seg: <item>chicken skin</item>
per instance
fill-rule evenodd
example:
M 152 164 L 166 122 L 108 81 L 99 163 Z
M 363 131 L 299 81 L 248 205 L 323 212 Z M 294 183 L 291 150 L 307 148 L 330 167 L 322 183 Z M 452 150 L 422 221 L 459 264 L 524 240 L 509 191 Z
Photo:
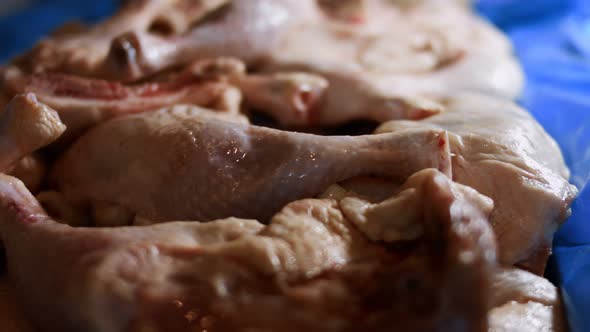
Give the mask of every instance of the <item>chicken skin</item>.
M 266 220 L 290 201 L 318 195 L 332 184 L 360 175 L 376 175 L 402 182 L 413 173 L 425 168 L 436 168 L 450 175 L 447 137 L 444 131 L 430 129 L 387 134 L 352 137 L 331 137 L 282 131 L 222 120 L 220 114 L 189 106 L 176 106 L 169 109 L 117 118 L 95 128 L 82 137 L 55 164 L 52 177 L 53 186 L 65 195 L 74 205 L 87 206 L 95 202 L 106 202 L 119 205 L 139 216 L 156 221 L 193 219 L 206 221 L 230 216 Z

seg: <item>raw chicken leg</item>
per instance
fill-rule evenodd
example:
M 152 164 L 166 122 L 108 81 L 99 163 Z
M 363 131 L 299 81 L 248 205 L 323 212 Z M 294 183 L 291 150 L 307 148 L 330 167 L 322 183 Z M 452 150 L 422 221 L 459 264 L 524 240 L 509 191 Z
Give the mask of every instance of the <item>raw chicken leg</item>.
M 183 33 L 192 25 L 211 12 L 228 2 L 227 0 L 129 0 L 115 16 L 92 28 L 71 25 L 63 28 L 51 37 L 40 42 L 33 50 L 17 59 L 15 63 L 21 68 L 34 73 L 54 71 L 85 76 L 91 76 L 100 73 L 109 50 L 116 56 L 129 46 L 116 41 L 120 35 L 134 31 L 148 31 L 152 28 L 168 30 L 172 33 Z M 101 76 L 117 75 L 115 71 Z M 118 45 L 111 48 L 111 44 Z
M 215 59 L 197 61 L 172 77 L 142 84 L 126 85 L 116 82 L 59 74 L 44 74 L 23 76 L 20 72 L 13 70 L 11 74 L 7 74 L 4 88 L 15 93 L 34 93 L 39 100 L 58 111 L 61 119 L 67 126 L 67 131 L 60 139 L 59 144 L 69 143 L 91 127 L 110 118 L 128 114 L 148 111 L 175 104 L 189 104 L 207 107 L 212 110 L 234 114 L 237 120 L 247 122 L 247 119 L 239 115 L 242 98 L 241 92 L 229 82 L 240 81 L 247 82 L 251 80 L 245 73 L 244 64 L 234 59 L 219 58 Z
M 80 64 L 59 64 L 60 71 L 126 81 L 143 79 L 168 68 L 186 65 L 198 59 L 225 56 L 237 57 L 258 69 L 270 72 L 302 71 L 321 76 L 329 81 L 326 94 L 317 107 L 298 108 L 286 107 L 281 115 L 274 108 L 270 111 L 283 125 L 335 125 L 355 119 L 367 119 L 381 122 L 394 119 L 420 119 L 437 113 L 444 109 L 430 95 L 457 90 L 475 90 L 512 98 L 519 94 L 522 83 L 522 74 L 511 54 L 511 48 L 505 38 L 457 3 L 426 1 L 411 6 L 374 1 L 361 5 L 363 20 L 356 22 L 343 22 L 324 12 L 314 0 L 280 0 L 200 1 L 203 11 L 214 13 L 185 33 L 165 36 L 147 31 L 145 27 L 164 6 L 177 6 L 162 2 L 143 0 L 144 5 L 127 24 L 121 24 L 130 12 L 126 8 L 116 17 L 96 27 L 95 31 L 108 31 L 103 39 L 114 38 L 115 31 L 122 35 L 113 40 L 109 54 L 105 59 L 104 44 L 92 43 L 101 50 L 85 56 L 87 49 L 76 45 L 95 41 L 92 36 L 64 36 L 67 43 L 56 40 L 51 52 L 41 46 L 33 54 L 65 54 Z M 42 56 L 35 63 L 46 63 Z M 44 43 L 53 45 L 50 39 Z
M 52 74 L 33 75 L 27 78 L 20 76 L 11 82 L 11 89 L 20 92 L 32 92 L 43 102 L 59 111 L 61 118 L 69 128 L 61 141 L 70 141 L 91 127 L 112 117 L 153 110 L 170 105 L 181 104 L 190 104 L 230 113 L 238 116 L 242 107 L 267 113 L 285 125 L 306 124 L 310 122 L 309 116 L 313 116 L 313 110 L 317 108 L 329 83 L 317 75 L 298 72 L 282 72 L 267 74 L 246 74 L 244 65 L 240 60 L 229 58 L 217 58 L 196 61 L 181 72 L 163 80 L 135 85 L 125 85 L 115 82 L 66 75 Z
M 555 230 L 567 216 L 577 189 L 568 183 L 569 172 L 555 143 L 530 116 L 507 100 L 518 96 L 523 78 L 506 38 L 472 14 L 462 0 L 128 0 L 116 16 L 90 29 L 70 24 L 0 71 L 0 106 L 9 105 L 0 119 L 0 268 L 7 271 L 32 323 L 46 331 L 124 332 L 327 331 L 528 331 L 566 329 L 556 288 L 541 278 L 511 266 L 521 267 L 542 274 Z M 381 123 L 376 135 L 327 137 L 252 126 L 242 112 L 258 111 L 272 116 L 281 127 L 315 131 L 361 119 Z M 508 268 L 497 269 L 495 239 L 499 245 L 499 261 Z M 46 179 L 46 161 L 52 161 L 50 180 Z M 0 299 L 1 310 L 13 308 Z
M 331 184 L 359 175 L 377 175 L 401 182 L 416 171 L 432 166 L 450 174 L 447 139 L 444 131 L 432 130 L 407 131 L 393 134 L 350 137 L 328 137 L 281 131 L 219 120 L 217 113 L 181 106 L 169 109 L 118 118 L 97 127 L 81 138 L 55 165 L 53 175 L 54 187 L 75 203 L 86 205 L 95 201 L 118 204 L 142 217 L 156 221 L 193 219 L 208 220 L 232 216 L 258 219 L 264 222 L 286 204 L 297 199 L 318 195 Z
M 203 329 L 210 331 L 386 331 L 393 326 L 406 331 L 485 331 L 487 324 L 488 294 L 495 252 L 492 234 L 486 220 L 486 212 L 471 203 L 487 199 L 473 191 L 468 195 L 456 194 L 463 188 L 435 170 L 426 170 L 416 174 L 402 187 L 399 195 L 414 195 L 421 205 L 374 204 L 373 209 L 390 218 L 381 222 L 394 223 L 398 215 L 412 216 L 407 222 L 419 225 L 422 230 L 410 250 L 395 248 L 396 241 L 372 241 L 349 221 L 341 202 L 331 199 L 307 199 L 289 204 L 265 226 L 253 220 L 227 219 L 208 223 L 178 222 L 150 226 L 109 229 L 73 228 L 52 221 L 18 180 L 0 174 L 0 237 L 6 250 L 8 270 L 32 318 L 47 331 L 87 331 L 91 332 L 146 331 L 176 332 Z M 466 287 L 478 292 L 465 292 Z
M 510 102 L 494 98 L 475 95 L 460 95 L 454 98 L 448 98 L 445 103 L 446 112 L 421 121 L 393 121 L 380 127 L 377 132 L 381 133 L 430 128 L 449 131 L 452 156 L 452 171 L 454 180 L 469 186 L 494 200 L 495 208 L 491 216 L 492 225 L 498 239 L 500 262 L 507 265 L 518 264 L 538 274 L 542 274 L 551 246 L 552 237 L 556 229 L 569 215 L 569 207 L 577 192 L 576 188 L 568 182 L 569 173 L 556 143 L 532 117 L 529 113 Z
M 335 24 L 331 22 L 310 22 L 287 35 L 282 48 L 276 51 L 265 65 L 262 70 L 303 70 L 318 74 L 328 79 L 330 85 L 323 103 L 316 111 L 313 124 L 336 124 L 356 119 L 370 119 L 380 122 L 396 119 L 421 119 L 444 110 L 433 98 L 433 94 L 451 95 L 459 91 L 474 91 L 511 98 L 518 96 L 523 82 L 521 70 L 511 54 L 511 47 L 507 40 L 493 28 L 481 22 L 465 9 L 443 2 L 435 1 L 417 5 L 408 10 L 400 10 L 388 5 L 382 5 L 369 11 L 367 21 L 363 24 Z
M 313 121 L 314 111 L 319 109 L 322 99 L 329 83 L 320 76 L 303 73 L 292 72 L 282 73 L 280 72 L 267 75 L 262 74 L 250 75 L 236 78 L 232 80 L 233 84 L 238 87 L 243 94 L 246 104 L 249 108 L 263 112 L 277 120 L 282 125 L 290 126 L 307 124 Z
M 376 1 L 380 5 L 370 6 L 362 23 L 344 23 L 330 19 L 311 0 L 298 1 L 295 8 L 290 0 L 274 1 L 272 6 L 265 3 L 269 0 L 244 0 L 235 2 L 215 21 L 196 26 L 190 33 L 182 36 L 164 37 L 143 33 L 129 34 L 123 42 L 134 47 L 127 48 L 128 55 L 123 63 L 119 62 L 117 70 L 129 73 L 128 80 L 136 80 L 174 65 L 187 64 L 196 58 L 220 56 L 231 56 L 240 58 L 259 69 L 272 72 L 290 70 L 304 71 L 321 75 L 330 82 L 326 98 L 313 117 L 306 117 L 309 122 L 292 124 L 336 124 L 356 119 L 369 119 L 379 121 L 404 118 L 417 119 L 439 112 L 441 107 L 429 97 L 434 93 L 449 93 L 456 90 L 473 90 L 513 98 L 519 94 L 522 84 L 522 72 L 511 54 L 511 47 L 505 38 L 491 27 L 482 22 L 461 6 L 429 1 L 406 9 Z M 122 57 L 112 57 L 108 63 L 115 63 Z M 275 20 L 263 19 L 262 16 L 276 18 Z M 258 26 L 259 21 L 269 22 Z
M 103 77 L 108 75 L 127 81 L 135 81 L 170 67 L 188 64 L 197 59 L 224 56 L 236 57 L 250 64 L 263 60 L 275 50 L 281 47 L 286 32 L 294 29 L 307 20 L 316 18 L 320 14 L 315 4 L 315 0 L 240 0 L 231 1 L 210 20 L 206 20 L 184 35 L 164 36 L 139 31 L 126 34 L 114 41 L 101 73 L 96 73 Z

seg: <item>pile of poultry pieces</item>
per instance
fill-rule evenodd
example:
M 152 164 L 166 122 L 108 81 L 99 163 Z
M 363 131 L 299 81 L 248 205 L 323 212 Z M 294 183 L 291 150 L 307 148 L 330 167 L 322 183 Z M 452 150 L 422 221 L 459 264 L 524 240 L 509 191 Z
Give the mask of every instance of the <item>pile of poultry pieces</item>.
M 555 230 L 568 216 L 577 189 L 568 182 L 569 172 L 554 141 L 528 113 L 511 101 L 519 95 L 523 79 L 506 38 L 471 12 L 466 1 L 422 0 L 129 0 L 115 16 L 92 28 L 70 23 L 1 69 L 0 101 L 0 245 L 5 257 L 5 275 L 0 287 L 3 327 L 15 331 L 560 331 L 566 329 L 557 289 L 542 277 Z

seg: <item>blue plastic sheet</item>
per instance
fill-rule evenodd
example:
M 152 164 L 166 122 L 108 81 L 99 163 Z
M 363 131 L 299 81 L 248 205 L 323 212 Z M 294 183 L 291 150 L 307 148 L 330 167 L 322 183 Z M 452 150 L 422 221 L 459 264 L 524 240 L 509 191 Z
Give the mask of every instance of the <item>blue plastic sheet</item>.
M 572 173 L 572 182 L 581 189 L 579 198 L 574 202 L 572 216 L 555 236 L 554 254 L 550 263 L 550 277 L 560 286 L 567 308 L 568 317 L 572 331 L 579 332 L 590 331 L 590 189 L 588 183 L 590 179 L 590 1 L 544 0 L 531 1 L 511 0 L 481 0 L 478 6 L 481 12 L 505 30 L 510 36 L 527 75 L 527 87 L 520 101 L 559 142 Z
M 590 222 L 590 187 L 588 183 L 590 179 L 590 0 L 537 0 L 533 1 L 511 0 L 480 0 L 477 5 L 479 11 L 509 34 L 515 46 L 515 50 L 523 65 L 527 76 L 527 87 L 520 101 L 559 142 L 572 173 L 572 182 L 581 189 L 580 197 L 574 203 L 572 216 L 556 235 L 554 251 L 548 274 L 560 287 L 567 306 L 567 311 L 572 331 L 579 332 L 590 331 Z M 116 7 L 115 0 L 87 1 L 59 0 L 38 0 L 28 9 L 0 19 L 0 63 L 30 47 L 42 36 L 66 21 L 74 19 L 92 22 L 111 13 Z

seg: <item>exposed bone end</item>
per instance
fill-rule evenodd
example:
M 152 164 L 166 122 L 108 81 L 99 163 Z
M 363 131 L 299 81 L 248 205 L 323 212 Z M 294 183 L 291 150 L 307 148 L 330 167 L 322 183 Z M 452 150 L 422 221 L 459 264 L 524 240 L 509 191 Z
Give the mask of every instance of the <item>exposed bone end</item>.
M 404 105 L 408 113 L 407 119 L 417 120 L 436 115 L 445 111 L 445 107 L 441 104 L 436 102 L 436 101 L 424 98 L 418 99 L 404 99 Z
M 143 59 L 145 50 L 142 48 L 145 43 L 144 39 L 149 37 L 145 34 L 139 34 L 136 32 L 129 32 L 123 34 L 112 40 L 110 48 L 100 71 L 102 77 L 125 82 L 134 81 L 144 76 L 145 73 L 150 71 L 145 65 Z
M 131 31 L 122 34 L 112 40 L 108 52 L 101 65 L 98 75 L 103 78 L 125 82 L 133 82 L 151 75 L 175 65 L 184 65 L 189 63 L 195 59 L 182 56 L 185 54 L 177 54 L 179 45 L 168 38 L 140 31 Z M 153 50 L 157 47 L 157 53 Z
M 64 133 L 66 127 L 61 121 L 57 112 L 46 105 L 38 101 L 33 93 L 18 95 L 12 99 L 7 108 L 0 118 L 3 134 L 10 138 L 19 148 L 25 155 L 51 143 Z
M 317 75 L 307 73 L 293 72 L 287 73 L 277 73 L 270 75 L 249 75 L 234 83 L 242 90 L 247 105 L 268 114 L 284 125 L 296 126 L 301 125 L 309 125 L 313 120 L 313 109 L 318 106 L 329 84 L 327 80 Z
M 442 131 L 434 126 L 429 126 L 422 123 L 414 121 L 399 120 L 397 121 L 389 121 L 380 126 L 375 130 L 374 134 L 378 134 L 402 132 L 406 130 L 423 130 L 430 127 L 436 135 L 435 136 L 432 143 L 436 148 L 436 153 L 437 161 L 432 165 L 437 165 L 437 169 L 447 176 L 448 178 L 452 178 L 453 170 L 452 159 L 453 155 L 451 152 L 451 141 L 456 139 L 455 135 L 451 134 L 447 131 Z

